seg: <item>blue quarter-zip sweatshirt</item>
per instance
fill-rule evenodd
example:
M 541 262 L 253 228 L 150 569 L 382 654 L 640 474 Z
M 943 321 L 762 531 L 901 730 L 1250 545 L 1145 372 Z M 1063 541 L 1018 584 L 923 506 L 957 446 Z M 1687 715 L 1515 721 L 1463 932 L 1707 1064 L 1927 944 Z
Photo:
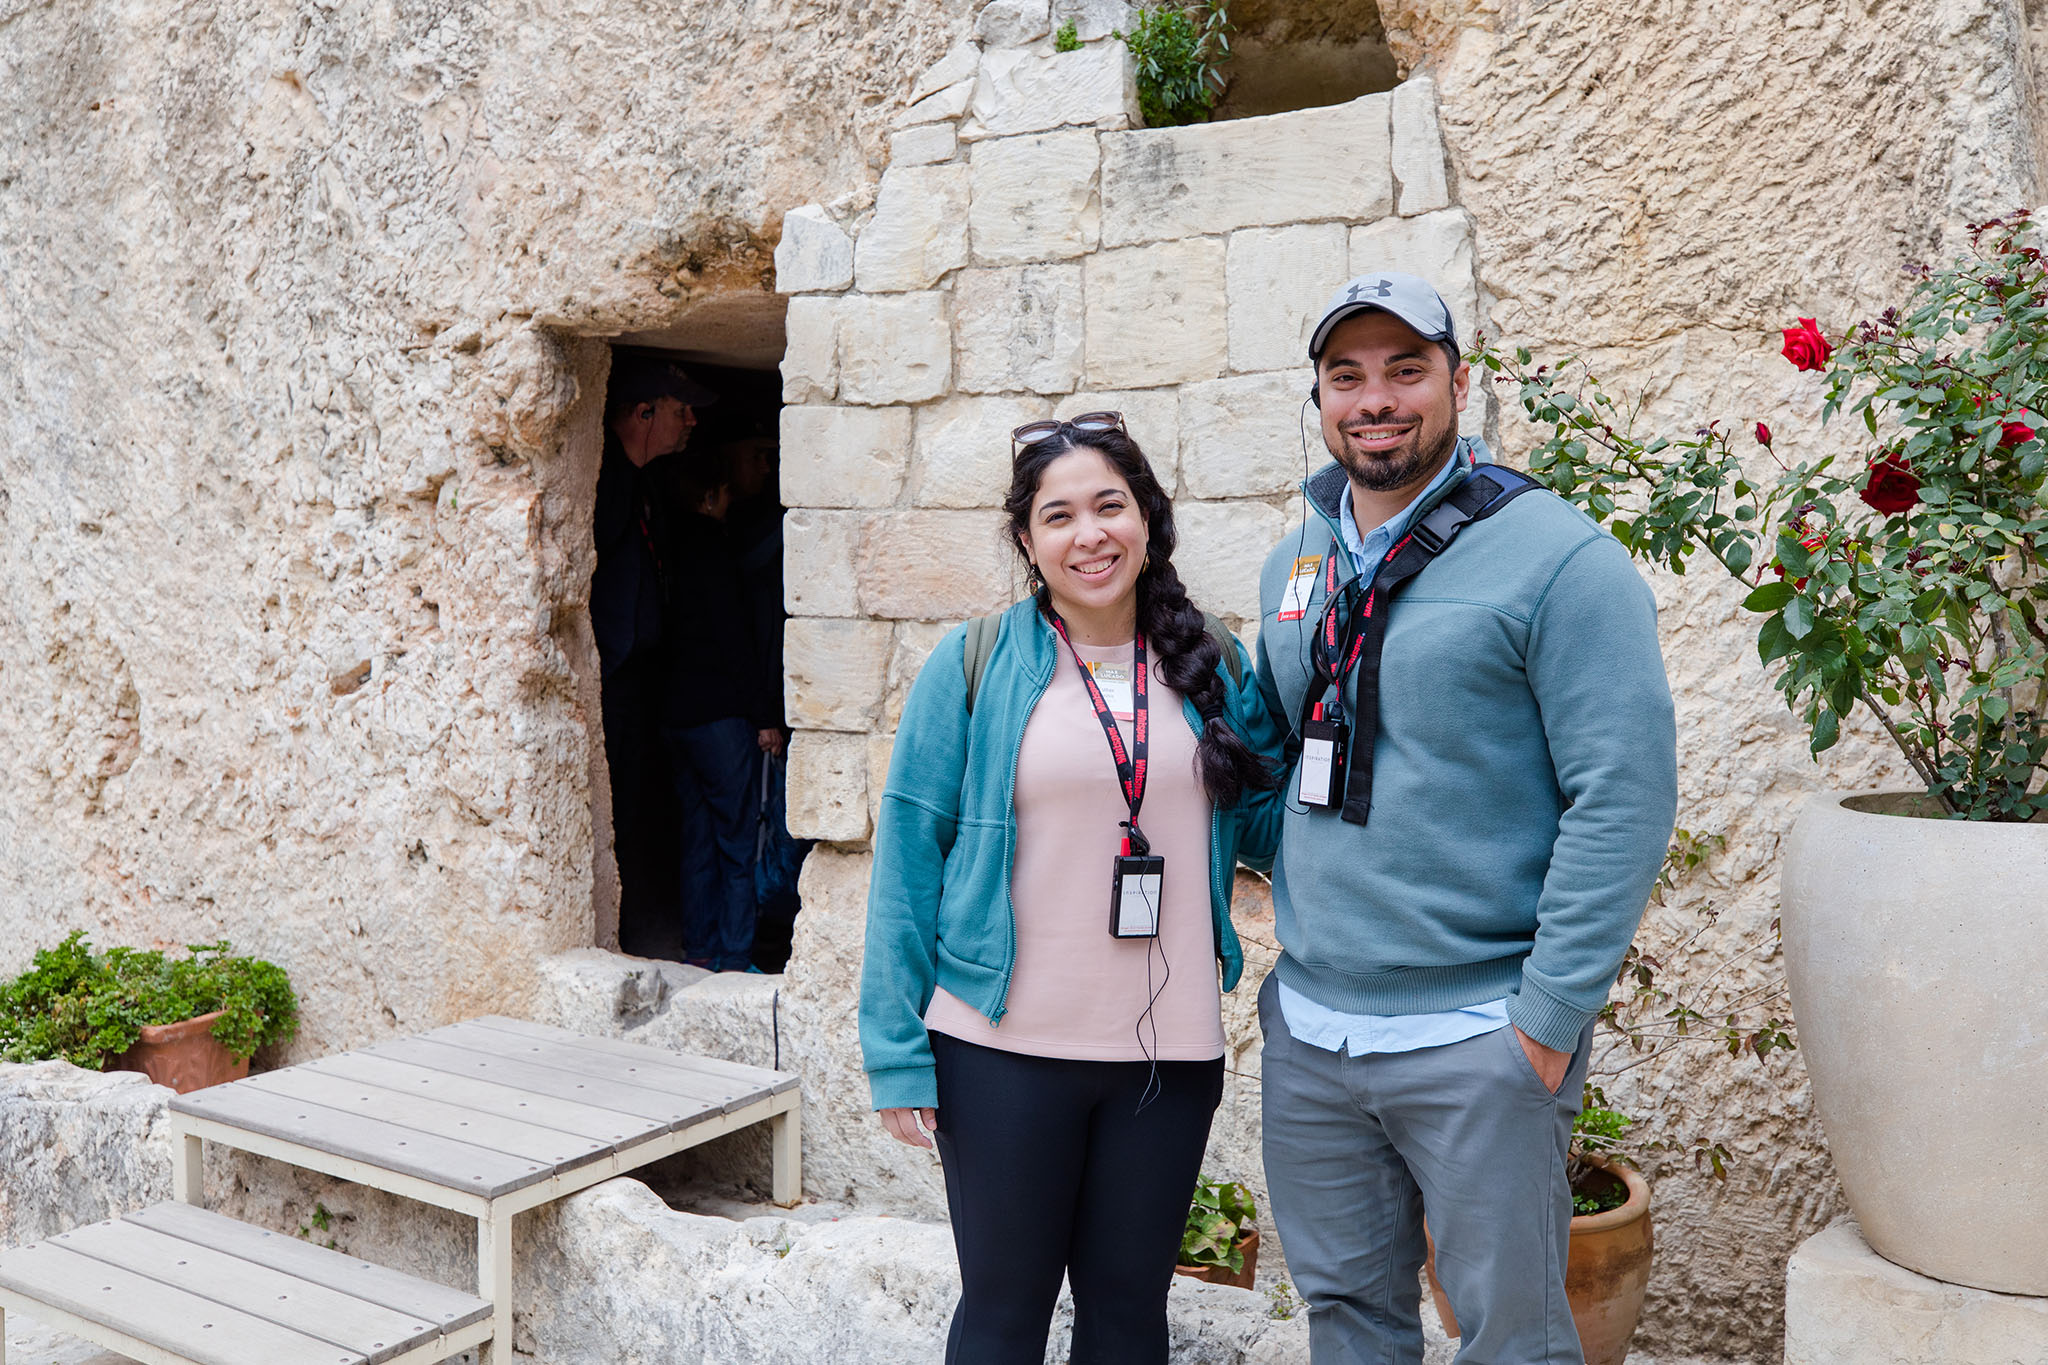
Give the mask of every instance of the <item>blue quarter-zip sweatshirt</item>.
M 862 1048 L 874 1108 L 936 1106 L 937 1089 L 924 1015 L 939 985 L 995 1023 L 1003 1017 L 1015 960 L 1016 942 L 1010 881 L 1016 832 L 1014 792 L 1017 761 L 1026 725 L 1062 657 L 1057 635 L 1029 599 L 1007 610 L 982 673 L 971 715 L 966 708 L 965 626 L 946 634 L 921 670 L 905 705 L 876 822 L 859 1015 Z M 1242 971 L 1242 955 L 1229 916 L 1236 863 L 1268 868 L 1279 833 L 1280 796 L 1271 792 L 1247 792 L 1236 808 L 1214 812 L 1210 843 L 1211 906 L 1223 989 L 1233 989 Z M 1257 753 L 1276 753 L 1280 743 L 1241 645 L 1231 642 L 1241 662 L 1242 687 L 1221 663 L 1226 717 Z M 1075 894 L 1107 894 L 1110 868 L 1075 868 Z M 1183 702 L 1184 720 L 1199 734 L 1203 722 L 1193 704 Z
M 1387 618 L 1368 824 L 1358 827 L 1325 810 L 1288 803 L 1273 883 L 1282 982 L 1328 1009 L 1351 1015 L 1426 1014 L 1509 997 L 1509 1019 L 1536 1042 L 1567 1052 L 1606 1000 L 1668 845 L 1676 808 L 1675 716 L 1659 645 L 1654 599 L 1623 548 L 1565 500 L 1540 489 L 1465 527 L 1448 548 L 1395 596 Z M 1349 481 L 1333 463 L 1303 485 L 1312 514 L 1273 549 L 1262 571 L 1258 680 L 1276 728 L 1296 735 L 1327 578 L 1319 571 L 1300 620 L 1277 619 L 1296 560 L 1331 554 Z M 1466 477 L 1462 470 L 1426 500 L 1431 507 Z M 1348 555 L 1337 551 L 1337 584 L 1353 577 Z M 1465 441 L 1456 456 L 1466 467 L 1484 446 Z M 1346 685 L 1347 710 L 1356 715 L 1355 674 Z

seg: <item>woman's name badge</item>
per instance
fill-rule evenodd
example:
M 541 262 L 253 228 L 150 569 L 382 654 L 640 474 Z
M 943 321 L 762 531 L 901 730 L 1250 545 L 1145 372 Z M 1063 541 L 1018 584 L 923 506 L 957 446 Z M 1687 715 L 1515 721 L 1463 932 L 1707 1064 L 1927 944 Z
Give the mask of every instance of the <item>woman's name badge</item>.
M 1114 858 L 1110 931 L 1115 938 L 1152 938 L 1158 935 L 1164 864 L 1162 855 L 1121 855 Z
M 1122 717 L 1130 716 L 1134 707 L 1133 671 L 1131 663 L 1091 662 L 1087 665 L 1111 712 Z
M 1276 620 L 1283 621 L 1301 620 L 1304 616 L 1322 563 L 1322 555 L 1296 558 L 1280 604 Z

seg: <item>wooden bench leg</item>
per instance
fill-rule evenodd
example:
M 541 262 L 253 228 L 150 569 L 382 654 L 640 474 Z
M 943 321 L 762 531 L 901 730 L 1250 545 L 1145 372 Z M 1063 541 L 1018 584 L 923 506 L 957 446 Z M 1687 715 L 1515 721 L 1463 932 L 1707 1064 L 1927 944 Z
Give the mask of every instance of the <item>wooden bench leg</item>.
M 179 1134 L 177 1140 L 173 1170 L 173 1196 L 177 1202 L 198 1206 L 203 1205 L 203 1140 L 194 1134 Z
M 793 1207 L 801 1201 L 801 1109 L 799 1103 L 771 1119 L 772 1168 L 771 1197 L 774 1203 L 783 1207 Z
M 494 1210 L 478 1219 L 478 1295 L 493 1305 L 493 1332 L 491 1340 L 479 1347 L 479 1365 L 513 1365 L 512 1257 L 512 1213 Z

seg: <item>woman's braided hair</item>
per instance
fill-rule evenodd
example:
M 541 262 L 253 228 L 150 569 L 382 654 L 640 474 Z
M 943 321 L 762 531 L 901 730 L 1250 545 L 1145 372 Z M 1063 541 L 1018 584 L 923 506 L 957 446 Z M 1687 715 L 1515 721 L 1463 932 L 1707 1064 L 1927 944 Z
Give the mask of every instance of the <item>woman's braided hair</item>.
M 1054 461 L 1078 448 L 1098 451 L 1128 485 L 1148 529 L 1147 560 L 1137 583 L 1137 625 L 1149 647 L 1157 652 L 1160 677 L 1194 704 L 1204 723 L 1197 745 L 1198 772 L 1210 800 L 1221 809 L 1235 805 L 1245 790 L 1272 790 L 1278 782 L 1269 765 L 1248 747 L 1224 715 L 1225 683 L 1219 672 L 1223 648 L 1207 629 L 1202 612 L 1192 603 L 1170 559 L 1177 542 L 1171 502 L 1137 442 L 1120 430 L 1079 432 L 1067 427 L 1020 449 L 1013 461 L 1013 480 L 1003 503 L 1013 544 L 1021 554 L 1033 504 L 1044 473 Z M 1040 612 L 1051 612 L 1050 591 L 1041 584 L 1036 593 Z

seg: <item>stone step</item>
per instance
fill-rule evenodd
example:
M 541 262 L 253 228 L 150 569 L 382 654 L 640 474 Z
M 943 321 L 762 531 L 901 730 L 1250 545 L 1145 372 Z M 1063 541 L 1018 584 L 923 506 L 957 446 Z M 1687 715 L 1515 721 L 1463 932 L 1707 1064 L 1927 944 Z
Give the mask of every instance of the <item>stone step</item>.
M 420 1365 L 443 1360 L 491 1336 L 491 1304 L 471 1295 L 184 1204 L 163 1204 L 123 1218 L 85 1226 L 28 1246 L 0 1251 L 0 1309 L 28 1312 L 44 1323 L 151 1365 Z

